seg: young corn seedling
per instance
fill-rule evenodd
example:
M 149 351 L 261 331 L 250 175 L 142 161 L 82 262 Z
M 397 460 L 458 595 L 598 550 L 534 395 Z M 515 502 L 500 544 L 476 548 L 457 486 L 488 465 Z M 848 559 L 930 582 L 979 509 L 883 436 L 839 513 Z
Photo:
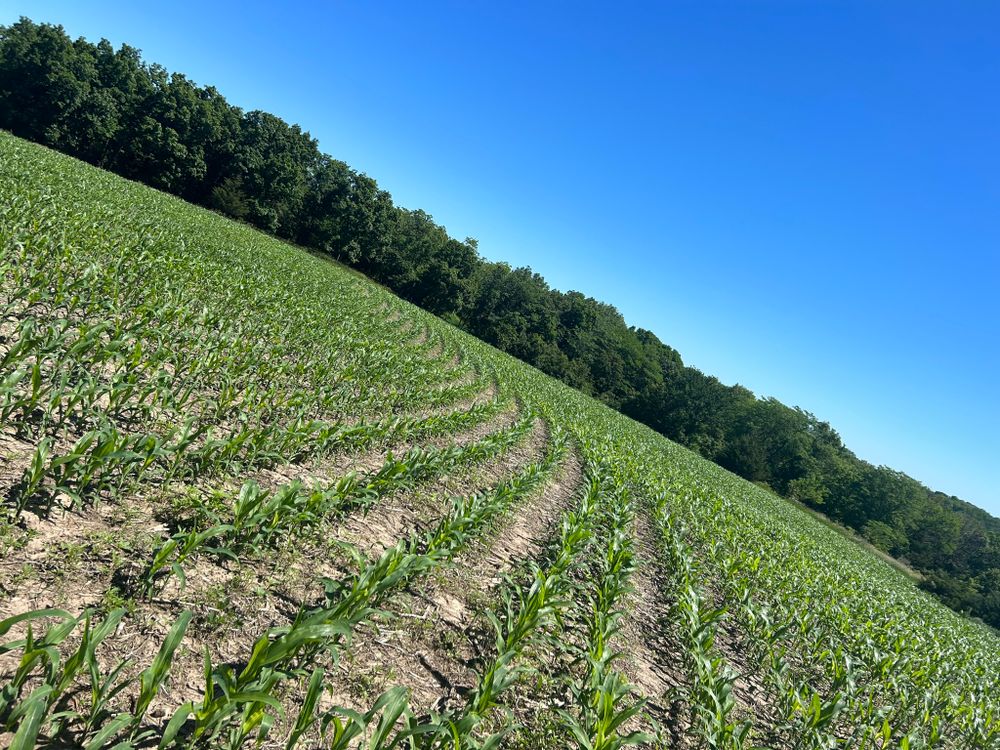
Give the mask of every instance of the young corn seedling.
M 119 713 L 98 728 L 87 744 L 85 750 L 98 750 L 125 733 L 128 738 L 114 746 L 128 748 L 136 747 L 151 740 L 157 735 L 157 731 L 151 728 L 143 729 L 142 725 L 150 705 L 160 692 L 168 676 L 173 659 L 192 617 L 192 612 L 184 611 L 173 624 L 149 667 L 140 674 L 138 680 L 139 692 L 134 702 L 132 711 Z M 122 691 L 122 686 L 106 691 L 104 698 Z M 121 671 L 117 667 L 111 674 L 116 674 Z M 126 679 L 125 684 L 131 684 L 134 680 Z
M 274 713 L 281 713 L 281 704 L 271 695 L 279 683 L 300 673 L 302 669 L 292 664 L 303 650 L 311 646 L 328 647 L 342 638 L 349 638 L 351 630 L 347 623 L 330 620 L 323 612 L 312 617 L 303 618 L 287 628 L 275 629 L 261 636 L 255 643 L 248 664 L 237 673 L 229 664 L 214 668 L 206 648 L 204 664 L 204 691 L 201 701 L 187 703 L 178 708 L 163 732 L 159 747 L 170 747 L 184 727 L 193 719 L 190 735 L 191 744 L 211 744 L 227 727 L 234 716 L 238 719 L 228 738 L 230 747 L 238 747 L 256 731 L 263 740 L 274 719 Z
M 192 530 L 175 534 L 163 543 L 155 553 L 145 575 L 144 593 L 149 598 L 158 586 L 166 582 L 162 575 L 168 569 L 177 577 L 182 589 L 186 584 L 186 576 L 183 569 L 184 562 L 197 552 L 211 553 L 220 556 L 236 559 L 235 555 L 225 547 L 206 545 L 210 540 L 222 537 L 232 530 L 232 526 L 223 524 L 202 531 Z
M 47 465 L 51 451 L 52 439 L 44 438 L 37 444 L 29 465 L 24 471 L 20 480 L 11 491 L 11 495 L 14 499 L 14 518 L 19 519 L 27 504 L 40 490 L 46 476 Z
M 21 714 L 30 713 L 33 717 L 37 712 L 37 705 L 43 705 L 42 719 L 49 706 L 48 696 L 59 686 L 61 658 L 58 646 L 63 643 L 78 624 L 78 620 L 65 610 L 53 609 L 43 609 L 22 613 L 0 621 L 0 638 L 21 621 L 27 623 L 27 637 L 0 645 L 0 655 L 20 651 L 21 657 L 11 679 L 0 691 L 0 723 L 10 729 Z M 23 689 L 36 670 L 41 670 L 42 685 L 33 694 L 31 706 L 22 706 L 19 712 L 17 706 Z M 35 637 L 32 622 L 38 619 L 58 618 L 60 622 L 47 628 L 39 639 Z
M 369 750 L 393 750 L 398 747 L 413 747 L 435 729 L 417 725 L 408 707 L 407 690 L 401 685 L 388 690 L 379 697 L 369 710 L 363 713 L 340 707 L 336 707 L 325 713 L 322 719 L 322 733 L 329 750 L 348 750 L 352 748 L 363 747 Z M 396 729 L 399 720 L 404 720 L 408 726 L 402 731 Z M 367 743 L 361 740 L 367 734 Z
M 285 745 L 285 750 L 294 750 L 302 736 L 317 722 L 316 707 L 323 691 L 325 674 L 322 668 L 317 668 L 313 672 L 296 720 Z
M 99 625 L 92 627 L 90 611 L 85 612 L 83 617 L 84 623 L 83 631 L 76 651 L 64 661 L 58 678 L 48 698 L 49 707 L 54 706 L 82 671 L 87 669 L 93 686 L 98 671 L 96 652 L 98 647 L 118 626 L 125 614 L 125 609 L 116 609 L 111 611 Z M 69 719 L 78 719 L 83 718 L 79 712 L 68 710 L 54 715 L 50 718 L 53 734 L 58 735 L 64 722 Z

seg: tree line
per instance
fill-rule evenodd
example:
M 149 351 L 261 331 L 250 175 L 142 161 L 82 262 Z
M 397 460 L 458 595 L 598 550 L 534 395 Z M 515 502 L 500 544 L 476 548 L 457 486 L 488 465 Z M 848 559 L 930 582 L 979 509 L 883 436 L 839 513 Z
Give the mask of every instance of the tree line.
M 0 30 L 0 128 L 225 214 L 354 267 L 409 300 L 632 417 L 741 476 L 815 509 L 862 534 L 873 544 L 924 573 L 923 586 L 951 606 L 1000 627 L 1000 520 L 955 497 L 931 490 L 904 474 L 860 460 L 844 445 L 834 428 L 807 412 L 721 381 L 684 364 L 680 355 L 651 332 L 628 325 L 616 308 L 576 292 L 553 290 L 536 272 L 482 259 L 474 239 L 456 240 L 426 212 L 399 207 L 374 179 L 321 152 L 311 134 L 264 111 L 244 111 L 228 103 L 217 90 L 143 61 L 137 48 L 70 39 L 62 27 L 22 20 Z

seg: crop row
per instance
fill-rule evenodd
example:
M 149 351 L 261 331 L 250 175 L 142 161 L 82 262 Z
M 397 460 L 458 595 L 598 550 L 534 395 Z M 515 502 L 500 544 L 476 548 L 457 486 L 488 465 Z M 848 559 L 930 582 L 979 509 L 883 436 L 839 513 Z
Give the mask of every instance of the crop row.
M 534 416 L 529 413 L 510 426 L 469 444 L 435 448 L 416 447 L 399 457 L 390 454 L 379 469 L 366 476 L 351 472 L 328 485 L 316 484 L 308 487 L 296 480 L 273 490 L 264 490 L 255 482 L 246 482 L 229 505 L 217 497 L 196 498 L 193 507 L 195 524 L 167 539 L 155 554 L 146 575 L 146 590 L 151 593 L 161 574 L 170 571 L 184 581 L 182 564 L 198 552 L 211 551 L 214 555 L 238 561 L 240 555 L 261 553 L 279 539 L 284 542 L 313 530 L 334 514 L 356 509 L 366 509 L 388 494 L 411 488 L 415 484 L 446 472 L 491 458 L 506 451 L 524 439 L 533 426 Z
M 206 654 L 206 690 L 201 702 L 182 705 L 161 735 L 161 745 L 168 746 L 183 728 L 183 745 L 212 743 L 225 734 L 227 747 L 240 747 L 251 735 L 266 736 L 280 706 L 273 694 L 284 680 L 300 677 L 324 654 L 331 654 L 348 645 L 354 628 L 371 616 L 386 597 L 403 584 L 449 560 L 496 517 L 526 495 L 538 489 L 565 452 L 565 439 L 556 430 L 547 455 L 490 491 L 455 499 L 449 512 L 431 530 L 399 542 L 346 578 L 327 581 L 324 602 L 302 611 L 290 626 L 269 630 L 254 643 L 247 664 L 239 671 L 226 664 L 213 665 Z M 136 743 L 148 738 L 150 729 L 142 724 L 149 701 L 141 691 L 130 711 L 111 715 L 103 709 L 111 698 L 133 687 L 133 680 L 119 679 L 124 666 L 119 664 L 106 675 L 101 671 L 94 649 L 122 615 L 116 610 L 98 629 L 99 639 L 90 638 L 89 613 L 78 619 L 64 612 L 45 610 L 14 618 L 0 625 L 0 634 L 22 620 L 53 616 L 64 618 L 38 643 L 29 637 L 3 645 L 1 653 L 22 651 L 21 665 L 3 695 L 10 697 L 0 718 L 28 747 L 42 727 L 57 733 L 67 721 L 76 720 L 75 729 L 84 733 L 86 747 L 98 748 L 121 742 Z M 470 460 L 505 448 L 523 437 L 533 419 L 528 416 L 513 426 L 462 450 L 440 450 L 427 462 L 405 466 L 389 459 L 394 471 L 379 471 L 365 485 L 355 484 L 354 498 L 369 498 L 392 488 L 402 487 L 451 461 Z M 53 710 L 82 670 L 76 664 L 83 656 L 61 660 L 57 646 L 84 620 L 84 636 L 78 653 L 86 657 L 94 701 L 85 718 Z M 186 612 L 168 638 L 156 666 L 156 687 L 163 683 L 173 653 L 191 616 Z M 39 684 L 21 701 L 21 691 L 31 677 Z

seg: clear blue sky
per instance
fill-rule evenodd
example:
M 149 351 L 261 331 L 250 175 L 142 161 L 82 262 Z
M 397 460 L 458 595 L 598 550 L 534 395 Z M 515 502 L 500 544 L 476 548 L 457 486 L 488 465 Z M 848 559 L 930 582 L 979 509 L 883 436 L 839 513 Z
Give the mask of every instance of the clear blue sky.
M 148 59 L 218 88 L 234 104 L 273 112 L 318 136 L 322 149 L 376 178 L 403 205 L 427 210 L 456 237 L 476 236 L 486 257 L 532 266 L 559 289 L 576 289 L 617 306 L 630 322 L 651 329 L 700 370 L 808 410 L 831 422 L 858 456 L 890 466 L 1000 514 L 1000 4 L 992 2 L 746 0 L 647 3 L 317 2 L 313 4 L 174 2 L 149 13 L 143 3 L 5 2 L 0 24 L 21 16 L 63 24 L 71 35 L 137 45 Z

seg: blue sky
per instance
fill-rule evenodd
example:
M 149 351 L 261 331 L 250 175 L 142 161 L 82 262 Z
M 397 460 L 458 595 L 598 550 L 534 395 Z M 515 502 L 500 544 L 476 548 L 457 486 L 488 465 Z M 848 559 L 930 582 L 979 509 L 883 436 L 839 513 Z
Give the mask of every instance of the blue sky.
M 762 1 L 630 3 L 319 2 L 311 4 L 176 2 L 146 13 L 141 3 L 5 2 L 0 24 L 20 16 L 63 24 L 71 35 L 137 45 L 148 60 L 218 88 L 235 105 L 272 112 L 311 131 L 325 151 L 378 179 L 400 204 L 429 211 L 457 237 L 476 236 L 484 256 L 534 268 L 560 289 L 576 289 L 617 306 L 631 323 L 651 329 L 700 370 L 808 410 L 833 424 L 856 453 L 1000 514 L 1000 82 L 1000 6 L 993 2 Z

